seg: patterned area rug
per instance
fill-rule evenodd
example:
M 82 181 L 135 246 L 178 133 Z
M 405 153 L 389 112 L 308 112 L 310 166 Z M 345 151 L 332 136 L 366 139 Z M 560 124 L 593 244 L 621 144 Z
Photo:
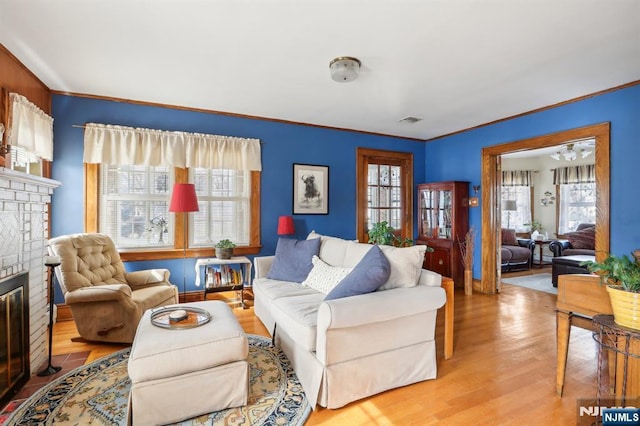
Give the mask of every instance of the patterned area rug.
M 551 279 L 552 279 L 551 273 L 542 273 L 540 274 L 530 275 L 508 278 L 502 278 L 502 283 L 524 287 L 557 295 L 557 288 L 553 287 Z
M 124 349 L 94 362 L 75 369 L 41 389 L 21 405 L 8 420 L 8 425 L 127 425 L 127 404 L 131 382 L 126 372 L 130 349 Z M 249 344 L 250 384 L 249 405 L 220 411 L 178 423 L 180 425 L 302 425 L 309 416 L 311 409 L 297 377 L 284 353 L 270 345 L 270 340 L 262 336 L 248 335 Z

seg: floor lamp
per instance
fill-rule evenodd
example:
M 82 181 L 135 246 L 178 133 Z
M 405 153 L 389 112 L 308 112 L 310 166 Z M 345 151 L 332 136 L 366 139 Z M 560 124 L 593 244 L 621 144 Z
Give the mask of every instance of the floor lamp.
M 503 200 L 502 207 L 503 210 L 507 211 L 507 227 L 509 230 L 510 226 L 510 220 L 511 212 L 513 211 L 517 211 L 517 205 L 516 200 Z
M 173 189 L 169 209 L 170 212 L 179 213 L 183 214 L 183 289 L 183 301 L 186 302 L 186 272 L 185 268 L 187 244 L 187 217 L 189 212 L 199 211 L 198 202 L 195 190 L 195 185 L 188 183 L 175 183 Z
M 49 340 L 48 351 L 48 365 L 42 370 L 37 373 L 38 376 L 47 376 L 55 374 L 61 370 L 61 366 L 52 366 L 52 345 L 53 323 L 54 288 L 53 290 L 54 280 L 54 269 L 61 264 L 59 256 L 45 256 L 45 265 L 48 269 L 49 311 L 49 323 L 48 336 Z

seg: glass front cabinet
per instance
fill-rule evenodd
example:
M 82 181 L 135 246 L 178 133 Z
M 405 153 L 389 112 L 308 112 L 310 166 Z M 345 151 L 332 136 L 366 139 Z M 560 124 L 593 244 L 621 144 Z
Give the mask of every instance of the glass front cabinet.
M 463 287 L 464 271 L 460 249 L 459 242 L 463 241 L 468 230 L 468 194 L 469 182 L 461 181 L 427 183 L 418 185 L 418 210 L 419 232 L 416 244 L 425 244 L 434 250 L 426 253 L 423 268 L 437 272 L 445 276 L 453 278 L 456 286 Z

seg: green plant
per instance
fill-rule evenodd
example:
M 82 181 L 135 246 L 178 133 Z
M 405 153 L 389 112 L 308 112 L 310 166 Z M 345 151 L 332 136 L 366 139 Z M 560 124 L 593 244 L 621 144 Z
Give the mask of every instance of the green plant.
M 402 238 L 394 233 L 394 228 L 390 226 L 386 220 L 381 222 L 375 223 L 368 233 L 369 239 L 368 243 L 372 244 L 391 245 L 401 247 L 411 245 L 413 240 L 406 238 Z
M 620 286 L 626 291 L 640 293 L 640 259 L 634 255 L 633 261 L 628 255 L 618 256 L 610 254 L 604 261 L 600 263 L 593 261 L 582 262 L 580 266 L 586 266 L 589 271 L 599 274 L 602 281 L 607 280 L 612 284 Z
M 215 246 L 216 248 L 225 249 L 231 249 L 236 247 L 236 246 L 233 242 L 228 239 L 221 239 Z
M 542 230 L 542 226 L 540 222 L 534 220 L 533 222 L 522 224 L 525 226 L 530 226 L 531 230 L 531 232 L 536 231 L 540 231 Z

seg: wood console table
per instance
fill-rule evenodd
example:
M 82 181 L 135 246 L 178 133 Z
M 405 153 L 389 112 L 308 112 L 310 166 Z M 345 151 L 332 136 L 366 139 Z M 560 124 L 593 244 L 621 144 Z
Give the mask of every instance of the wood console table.
M 601 285 L 599 276 L 583 274 L 569 274 L 558 276 L 558 290 L 556 316 L 557 324 L 557 371 L 556 390 L 558 395 L 562 396 L 565 377 L 570 331 L 572 325 L 587 329 L 593 330 L 592 317 L 599 314 L 612 314 L 610 302 L 605 286 Z

